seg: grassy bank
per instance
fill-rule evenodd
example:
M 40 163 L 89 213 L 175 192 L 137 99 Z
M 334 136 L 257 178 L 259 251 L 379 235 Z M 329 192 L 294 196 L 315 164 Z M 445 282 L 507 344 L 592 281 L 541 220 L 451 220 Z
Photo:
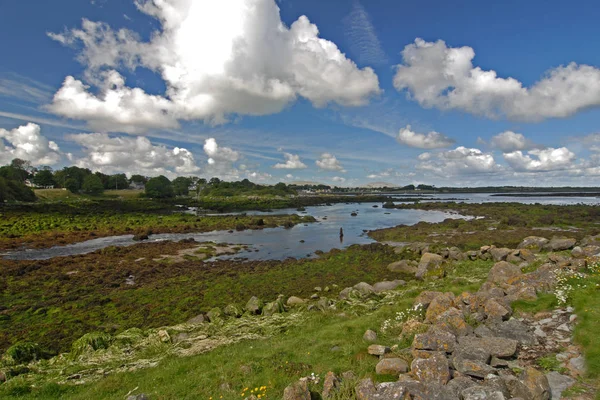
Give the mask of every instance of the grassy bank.
M 515 248 L 524 237 L 533 235 L 542 237 L 565 236 L 579 238 L 600 233 L 600 208 L 596 206 L 579 205 L 561 206 L 543 205 L 537 204 L 531 205 L 512 203 L 471 204 L 449 202 L 451 203 L 424 203 L 395 206 L 399 209 L 415 209 L 445 211 L 449 211 L 481 218 L 470 220 L 447 220 L 439 224 L 422 222 L 412 226 L 401 225 L 396 227 L 368 232 L 369 236 L 379 241 L 414 242 L 424 242 L 436 244 L 441 247 L 456 246 L 464 250 L 475 250 L 482 246 L 491 244 L 501 247 Z
M 20 341 L 35 341 L 53 353 L 67 350 L 73 340 L 88 332 L 94 331 L 117 332 L 133 327 L 155 327 L 178 323 L 216 306 L 222 307 L 234 302 L 243 306 L 252 294 L 271 301 L 279 294 L 309 296 L 315 286 L 323 287 L 334 284 L 351 286 L 361 281 L 373 282 L 394 277 L 385 267 L 398 258 L 392 251 L 380 245 L 354 246 L 345 251 L 333 251 L 317 259 L 253 262 L 220 261 L 212 263 L 205 263 L 192 257 L 183 262 L 173 263 L 168 260 L 154 260 L 161 255 L 175 253 L 194 244 L 164 242 L 143 244 L 125 248 L 108 248 L 91 254 L 37 261 L 6 262 L 0 277 L 0 304 L 4 307 L 0 313 L 0 351 Z M 135 278 L 135 286 L 126 284 L 126 280 L 132 274 Z
M 137 200 L 133 201 L 109 200 L 50 204 L 40 204 L 6 208 L 0 211 L 0 250 L 13 249 L 23 246 L 37 248 L 49 247 L 82 241 L 98 237 L 126 234 L 153 233 L 172 233 L 205 232 L 215 230 L 244 229 L 260 229 L 264 227 L 282 226 L 290 221 L 294 224 L 314 221 L 309 217 L 304 217 L 281 215 L 270 215 L 258 218 L 249 216 L 199 216 L 177 212 L 172 205 L 150 201 Z
M 112 374 L 95 383 L 79 386 L 61 385 L 39 381 L 33 389 L 15 377 L 6 387 L 0 386 L 0 393 L 8 397 L 47 399 L 61 397 L 73 399 L 105 399 L 122 398 L 132 389 L 137 388 L 136 393 L 146 393 L 154 399 L 235 399 L 245 397 L 256 388 L 268 399 L 279 399 L 285 386 L 301 377 L 313 373 L 322 379 L 327 371 L 341 373 L 352 369 L 358 377 L 369 376 L 380 381 L 390 377 L 375 376 L 373 372 L 377 359 L 366 353 L 367 344 L 361 339 L 366 328 L 380 331 L 379 340 L 382 344 L 396 342 L 399 331 L 393 329 L 382 333 L 380 324 L 387 319 L 392 319 L 411 305 L 415 297 L 424 289 L 432 290 L 451 291 L 458 294 L 466 290 L 474 290 L 485 280 L 492 262 L 468 262 L 456 263 L 454 268 L 445 279 L 427 283 L 413 281 L 391 301 L 383 299 L 380 303 L 354 307 L 324 314 L 311 312 L 301 313 L 301 323 L 291 324 L 280 333 L 265 340 L 253 340 L 220 347 L 210 353 L 184 358 L 171 357 L 161 361 L 159 367 L 131 372 Z M 339 399 L 347 399 L 354 382 L 349 381 L 345 390 L 341 392 Z

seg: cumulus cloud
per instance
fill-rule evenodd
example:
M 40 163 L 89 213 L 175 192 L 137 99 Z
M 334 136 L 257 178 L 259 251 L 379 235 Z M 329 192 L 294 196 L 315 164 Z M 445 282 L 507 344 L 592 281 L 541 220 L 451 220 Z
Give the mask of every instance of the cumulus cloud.
M 303 169 L 307 168 L 306 164 L 303 163 L 300 159 L 299 155 L 289 154 L 291 153 L 284 153 L 285 159 L 286 157 L 286 162 L 284 163 L 278 163 L 273 166 L 273 168 L 278 169 Z
M 567 117 L 587 108 L 600 106 L 600 69 L 591 66 L 572 63 L 549 70 L 543 78 L 528 88 L 514 78 L 500 78 L 494 70 L 485 71 L 473 65 L 474 50 L 467 46 L 456 48 L 448 47 L 444 41 L 430 42 L 417 38 L 414 43 L 406 46 L 402 52 L 403 64 L 398 65 L 394 81 L 395 88 L 399 91 L 407 89 L 412 97 L 425 107 L 434 107 L 445 110 L 454 109 L 488 117 L 505 117 L 515 120 L 537 121 L 547 118 L 556 118 Z
M 531 150 L 525 154 L 521 151 L 516 151 L 509 153 L 505 153 L 504 157 L 507 162 L 514 170 L 523 172 L 526 171 L 550 171 L 555 170 L 568 169 L 574 166 L 575 154 L 565 147 L 560 148 L 552 148 Z
M 162 128 L 176 126 L 179 120 L 203 120 L 210 123 L 224 123 L 230 114 L 249 115 L 264 115 L 279 112 L 299 96 L 307 99 L 319 108 L 333 102 L 345 106 L 358 106 L 367 103 L 370 96 L 380 93 L 378 78 L 371 68 L 358 68 L 354 62 L 346 57 L 333 42 L 320 38 L 318 28 L 303 15 L 289 27 L 283 25 L 275 0 L 233 0 L 225 2 L 205 0 L 140 0 L 135 3 L 140 11 L 159 20 L 161 27 L 147 42 L 140 39 L 137 33 L 124 29 L 116 31 L 105 23 L 83 20 L 82 28 L 48 35 L 64 45 L 83 47 L 78 58 L 87 68 L 85 75 L 87 81 L 99 89 L 94 90 L 72 76 L 67 77 L 49 108 L 58 115 L 89 121 L 93 127 L 130 132 L 139 132 L 154 127 Z M 150 95 L 141 88 L 128 87 L 118 69 L 123 68 L 133 69 L 143 67 L 160 74 L 166 85 L 165 95 Z
M 342 183 L 346 182 L 346 178 L 337 176 L 336 176 L 331 179 L 334 182 L 338 183 Z
M 408 125 L 400 130 L 397 137 L 397 141 L 402 144 L 411 147 L 426 149 L 430 149 L 443 148 L 452 146 L 456 141 L 440 133 L 433 131 L 426 134 L 422 133 L 417 133 L 411 130 L 411 126 Z
M 203 148 L 205 153 L 208 157 L 206 171 L 206 173 L 212 177 L 217 177 L 228 180 L 238 180 L 240 177 L 240 173 L 233 163 L 237 162 L 240 158 L 240 154 L 228 147 L 219 146 L 214 138 L 205 139 L 205 143 Z M 242 170 L 246 172 L 246 174 L 251 174 L 251 172 L 247 170 L 247 166 L 240 166 Z
M 152 143 L 146 137 L 112 137 L 105 133 L 87 133 L 67 135 L 67 138 L 82 146 L 82 150 L 85 156 L 80 158 L 74 157 L 73 161 L 81 167 L 109 174 L 125 172 L 129 174 L 139 174 L 149 176 L 164 175 L 171 178 L 181 175 L 198 173 L 200 169 L 197 165 L 193 154 L 187 149 L 178 147 L 170 148 L 164 145 L 156 145 Z
M 527 139 L 524 135 L 510 131 L 506 131 L 492 137 L 490 141 L 490 145 L 492 148 L 500 150 L 505 153 L 508 153 L 520 150 L 528 150 L 533 149 L 540 146 L 535 144 L 531 140 Z
M 423 153 L 419 158 L 421 161 L 416 167 L 417 169 L 434 173 L 438 175 L 448 177 L 458 175 L 481 174 L 487 174 L 499 171 L 501 168 L 496 162 L 492 154 L 482 152 L 481 150 L 474 148 L 468 148 L 461 146 L 453 150 L 439 152 L 434 155 L 429 153 Z M 422 155 L 427 154 L 427 156 Z
M 8 164 L 13 158 L 18 158 L 29 161 L 33 165 L 53 165 L 59 162 L 62 157 L 60 148 L 54 141 L 50 141 L 41 134 L 41 129 L 39 125 L 33 123 L 29 123 L 10 130 L 0 128 L 0 164 Z
M 346 170 L 342 166 L 335 156 L 329 153 L 322 153 L 320 159 L 315 162 L 318 167 L 324 170 L 339 171 L 345 174 Z

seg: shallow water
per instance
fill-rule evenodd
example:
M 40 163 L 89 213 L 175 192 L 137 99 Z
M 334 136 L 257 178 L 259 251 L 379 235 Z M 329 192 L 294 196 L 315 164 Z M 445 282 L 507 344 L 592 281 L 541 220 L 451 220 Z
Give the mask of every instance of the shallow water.
M 434 211 L 383 209 L 380 203 L 336 204 L 330 206 L 307 207 L 305 214 L 292 209 L 277 210 L 276 214 L 291 214 L 310 215 L 316 218 L 319 222 L 299 225 L 292 228 L 274 228 L 259 230 L 250 230 L 239 232 L 218 231 L 203 233 L 161 234 L 151 235 L 147 242 L 168 240 L 177 241 L 188 238 L 193 238 L 199 242 L 212 242 L 250 245 L 249 249 L 234 256 L 220 256 L 221 259 L 238 257 L 252 260 L 283 259 L 290 257 L 298 258 L 312 256 L 316 250 L 328 251 L 334 248 L 343 248 L 353 244 L 365 244 L 374 242 L 364 231 L 396 226 L 402 224 L 411 225 L 421 221 L 432 222 L 440 222 L 447 218 L 462 218 L 459 214 Z M 133 241 L 133 234 L 99 238 L 64 246 L 58 246 L 47 249 L 31 249 L 4 254 L 4 258 L 19 260 L 49 259 L 55 257 L 89 253 L 110 246 L 129 246 L 140 242 Z M 345 235 L 341 241 L 339 234 L 341 227 Z M 357 212 L 358 216 L 352 217 L 351 212 Z M 372 205 L 379 205 L 375 209 Z

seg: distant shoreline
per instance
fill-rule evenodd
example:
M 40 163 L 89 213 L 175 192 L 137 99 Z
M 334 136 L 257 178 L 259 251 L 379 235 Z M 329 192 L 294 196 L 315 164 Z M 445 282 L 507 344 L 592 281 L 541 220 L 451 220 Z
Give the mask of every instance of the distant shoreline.
M 596 192 L 582 192 L 567 193 L 559 192 L 555 192 L 551 193 L 508 193 L 492 194 L 491 197 L 600 197 L 600 193 Z

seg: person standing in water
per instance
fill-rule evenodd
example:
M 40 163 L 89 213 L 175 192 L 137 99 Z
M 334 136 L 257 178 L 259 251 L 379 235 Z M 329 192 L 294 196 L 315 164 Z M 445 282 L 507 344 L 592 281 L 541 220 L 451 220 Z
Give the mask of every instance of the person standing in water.
M 339 236 L 340 238 L 340 242 L 343 241 L 344 234 L 343 232 L 343 228 L 340 228 Z

